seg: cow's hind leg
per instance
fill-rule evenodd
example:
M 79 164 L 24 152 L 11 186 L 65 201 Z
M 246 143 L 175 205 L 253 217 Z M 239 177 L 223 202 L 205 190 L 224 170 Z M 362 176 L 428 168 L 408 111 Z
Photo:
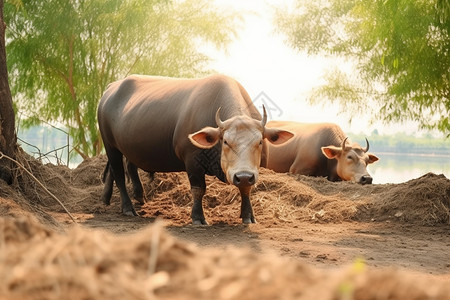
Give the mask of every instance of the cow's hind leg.
M 132 216 L 138 216 L 133 206 L 130 198 L 127 192 L 125 182 L 125 176 L 123 162 L 123 154 L 116 149 L 108 149 L 105 144 L 105 147 L 114 179 L 118 188 L 120 192 L 122 214 Z
M 106 205 L 110 205 L 110 202 L 113 190 L 113 185 L 114 179 L 110 166 L 109 159 L 108 161 L 104 171 L 102 180 L 104 184 L 104 188 L 101 197 L 102 202 Z
M 253 212 L 252 206 L 250 200 L 250 196 L 251 186 L 247 186 L 249 187 L 245 187 L 238 189 L 240 190 L 241 198 L 241 213 L 240 217 L 242 218 L 242 223 L 247 224 L 256 223 Z
M 127 170 L 133 185 L 133 196 L 140 204 L 144 204 L 145 202 L 143 187 L 138 174 L 138 170 L 136 166 L 127 160 Z

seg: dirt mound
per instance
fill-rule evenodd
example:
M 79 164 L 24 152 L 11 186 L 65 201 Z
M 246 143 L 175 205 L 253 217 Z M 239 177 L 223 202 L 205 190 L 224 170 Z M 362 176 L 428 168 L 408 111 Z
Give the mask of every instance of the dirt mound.
M 323 178 L 318 178 L 275 173 L 261 168 L 259 181 L 253 189 L 251 198 L 257 221 L 268 226 L 280 223 L 290 223 L 298 221 L 323 222 L 338 222 L 354 220 L 365 221 L 379 221 L 392 220 L 424 225 L 443 224 L 450 224 L 450 181 L 442 175 L 429 174 L 402 184 L 368 185 L 364 186 L 349 182 L 330 182 Z M 172 173 L 168 174 L 156 174 L 153 182 L 145 174 L 141 174 L 148 202 L 141 208 L 140 214 L 147 217 L 160 216 L 177 225 L 189 224 L 190 220 L 190 212 L 192 201 L 189 189 L 189 183 L 185 173 Z M 207 178 L 207 191 L 204 198 L 205 218 L 213 223 L 239 224 L 240 195 L 236 188 L 212 178 Z M 116 193 L 114 201 L 119 201 Z
M 240 198 L 237 188 L 207 176 L 207 192 L 204 199 L 205 218 L 215 227 L 189 226 L 192 202 L 187 175 L 183 173 L 156 174 L 154 180 L 140 170 L 147 200 L 143 206 L 134 203 L 141 218 L 125 217 L 121 215 L 119 194 L 115 187 L 110 206 L 105 206 L 99 201 L 103 186 L 101 178 L 106 161 L 104 156 L 93 158 L 85 161 L 73 170 L 63 166 L 45 165 L 23 154 L 21 161 L 49 191 L 58 197 L 83 226 L 66 226 L 71 222 L 64 210 L 41 186 L 18 168 L 14 185 L 0 184 L 0 299 L 150 299 L 364 299 L 450 299 L 449 282 L 424 278 L 400 270 L 370 268 L 359 261 L 346 268 L 323 271 L 304 264 L 297 258 L 310 256 L 323 263 L 339 257 L 336 250 L 311 244 L 307 237 L 327 224 L 342 223 L 341 227 L 358 222 L 364 223 L 357 236 L 345 236 L 333 227 L 331 234 L 341 234 L 333 245 L 359 248 L 366 239 L 370 248 L 382 242 L 380 254 L 370 258 L 375 261 L 386 256 L 385 248 L 395 249 L 407 245 L 428 257 L 442 267 L 434 269 L 445 274 L 450 266 L 443 266 L 442 249 L 447 249 L 450 242 L 448 235 L 449 214 L 450 200 L 450 180 L 441 175 L 429 174 L 402 184 L 370 185 L 363 186 L 347 182 L 330 182 L 322 178 L 279 174 L 263 169 L 251 197 L 258 224 L 251 226 L 240 225 Z M 197 234 L 202 241 L 211 235 L 229 232 L 230 236 L 240 235 L 240 240 L 232 240 L 232 244 L 254 242 L 255 248 L 267 246 L 263 239 L 268 230 L 272 229 L 269 236 L 285 253 L 298 251 L 290 260 L 258 251 L 231 247 L 201 248 L 181 241 L 168 234 L 160 225 L 148 226 L 157 217 L 163 218 L 171 230 L 180 228 L 179 233 L 190 238 Z M 434 232 L 433 240 L 422 240 L 413 234 L 422 224 L 435 226 L 425 233 Z M 399 232 L 390 242 L 386 230 Z M 385 230 L 381 224 L 401 224 Z M 88 230 L 85 226 L 100 227 L 102 230 Z M 303 231 L 288 231 L 297 227 L 307 228 Z M 324 236 L 320 241 L 331 240 L 332 236 Z M 119 235 L 109 233 L 104 230 L 123 233 Z M 426 265 L 429 259 L 417 262 Z
M 418 223 L 424 225 L 431 225 L 439 223 L 450 224 L 450 180 L 443 175 L 439 175 L 428 173 L 421 177 L 402 184 L 394 185 L 377 195 L 370 204 L 373 217 L 379 220 L 383 220 L 394 217 L 404 222 L 413 223 Z
M 353 220 L 364 221 L 382 221 L 389 220 L 423 225 L 450 224 L 450 180 L 441 175 L 429 174 L 402 184 L 362 185 L 349 182 L 330 182 L 323 178 L 319 178 L 276 173 L 261 168 L 258 182 L 253 189 L 251 197 L 254 210 L 257 221 L 267 226 L 300 221 L 315 222 L 340 222 Z M 75 214 L 85 214 L 120 213 L 120 201 L 117 188 L 115 188 L 110 206 L 106 207 L 99 201 L 103 186 L 101 179 L 106 161 L 106 157 L 102 156 L 86 160 L 73 170 L 63 166 L 45 165 L 25 155 L 24 165 L 55 195 L 62 201 L 69 211 Z M 153 180 L 144 172 L 140 171 L 147 201 L 142 207 L 135 203 L 139 214 L 144 217 L 153 218 L 160 216 L 174 225 L 182 225 L 189 224 L 192 199 L 186 173 L 157 173 Z M 207 177 L 207 191 L 204 198 L 205 217 L 211 224 L 240 224 L 240 195 L 236 188 L 211 177 Z M 8 194 L 8 188 L 3 189 L 0 196 L 9 197 L 17 191 L 27 200 L 15 199 L 23 206 L 28 206 L 37 214 L 37 210 L 63 213 L 63 209 L 51 196 L 23 172 L 18 173 L 16 185 Z M 40 219 L 52 219 L 43 212 Z M 130 195 L 132 184 L 128 184 Z
M 199 249 L 195 246 L 181 242 L 170 236 L 157 224 L 131 235 L 116 235 L 100 230 L 88 230 L 77 225 L 64 234 L 52 232 L 31 219 L 25 220 L 4 217 L 0 219 L 0 259 L 1 263 L 0 282 L 0 298 L 15 299 L 147 299 L 155 298 L 164 299 L 331 299 L 450 299 L 450 287 L 447 283 L 414 276 L 398 270 L 370 270 L 360 261 L 348 268 L 327 272 L 313 269 L 301 263 L 272 256 L 258 255 L 249 251 L 232 248 L 224 249 Z
M 307 221 L 322 222 L 339 222 L 352 219 L 356 213 L 359 200 L 351 200 L 333 195 L 322 195 L 306 184 L 293 178 L 286 174 L 278 174 L 266 169 L 261 169 L 259 181 L 253 190 L 251 197 L 255 215 L 258 222 L 268 225 L 272 225 L 281 222 Z M 190 212 L 192 201 L 189 189 L 189 183 L 185 173 L 172 173 L 170 174 L 156 174 L 153 183 L 147 179 L 143 180 L 144 188 L 147 192 L 147 203 L 141 207 L 141 216 L 162 216 L 173 224 L 182 225 L 190 223 Z M 207 191 L 204 197 L 205 216 L 208 221 L 214 223 L 240 224 L 239 213 L 241 199 L 238 190 L 234 186 L 223 183 L 209 176 L 207 180 Z

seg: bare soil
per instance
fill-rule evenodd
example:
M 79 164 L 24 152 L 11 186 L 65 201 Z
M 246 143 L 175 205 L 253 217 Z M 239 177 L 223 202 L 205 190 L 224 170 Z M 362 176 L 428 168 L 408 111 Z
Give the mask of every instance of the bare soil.
M 58 203 L 20 169 L 16 170 L 16 183 L 12 186 L 0 183 L 0 299 L 209 299 L 450 299 L 450 180 L 443 175 L 429 174 L 402 184 L 362 185 L 346 182 L 330 182 L 323 178 L 279 174 L 261 168 L 259 180 L 252 192 L 252 202 L 257 224 L 242 225 L 240 217 L 240 197 L 237 189 L 211 177 L 207 178 L 207 192 L 204 199 L 205 216 L 210 226 L 194 226 L 190 224 L 191 197 L 186 173 L 158 173 L 152 182 L 145 172 L 140 173 L 147 201 L 143 206 L 134 203 L 140 217 L 123 217 L 120 212 L 120 199 L 116 187 L 109 207 L 99 201 L 103 185 L 100 178 L 107 159 L 103 156 L 87 160 L 72 170 L 63 166 L 43 165 L 23 154 L 22 163 L 56 196 L 61 200 L 80 226 L 76 226 Z

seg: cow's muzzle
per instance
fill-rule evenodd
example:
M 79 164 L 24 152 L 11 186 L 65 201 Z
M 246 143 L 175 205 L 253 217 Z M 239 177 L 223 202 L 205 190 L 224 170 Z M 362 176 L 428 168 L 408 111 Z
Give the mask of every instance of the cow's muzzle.
M 233 184 L 238 187 L 244 187 L 254 185 L 256 181 L 255 175 L 253 173 L 247 172 L 239 172 L 235 174 L 233 178 Z
M 373 178 L 369 175 L 364 175 L 360 178 L 359 183 L 363 185 L 366 184 L 372 184 Z

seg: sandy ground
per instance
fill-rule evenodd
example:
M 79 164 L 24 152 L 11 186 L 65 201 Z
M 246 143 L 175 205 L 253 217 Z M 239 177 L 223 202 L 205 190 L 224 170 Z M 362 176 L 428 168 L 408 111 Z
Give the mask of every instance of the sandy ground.
M 181 280 L 172 273 L 175 267 L 169 268 L 170 280 L 163 276 L 153 278 L 153 282 L 162 282 L 152 287 L 152 293 L 143 295 L 142 299 L 154 297 L 180 299 L 210 299 L 212 294 L 216 299 L 308 299 L 312 295 L 320 299 L 450 299 L 450 180 L 441 175 L 429 174 L 402 184 L 362 185 L 345 182 L 332 183 L 324 179 L 275 173 L 261 168 L 259 181 L 252 191 L 252 202 L 257 224 L 242 225 L 239 217 L 240 201 L 237 189 L 212 178 L 207 178 L 207 193 L 204 199 L 204 210 L 209 226 L 195 226 L 190 224 L 191 199 L 186 173 L 157 174 L 152 182 L 145 173 L 141 173 L 147 201 L 143 206 L 134 203 L 140 217 L 123 217 L 120 212 L 120 201 L 116 187 L 109 207 L 99 201 L 102 188 L 101 175 L 106 162 L 105 156 L 84 161 L 77 169 L 71 170 L 63 166 L 43 165 L 33 160 L 27 160 L 27 166 L 46 187 L 62 201 L 83 229 L 89 228 L 89 237 L 96 235 L 91 232 L 113 232 L 103 239 L 126 238 L 131 245 L 130 237 L 149 230 L 156 219 L 162 220 L 165 226 L 164 235 L 191 250 L 194 266 L 202 266 L 202 259 L 211 258 L 201 269 L 217 280 L 205 283 L 198 279 L 194 290 L 182 288 L 189 280 L 185 278 Z M 74 226 L 59 204 L 22 172 L 18 170 L 17 183 L 12 187 L 1 184 L 0 189 L 0 216 L 6 219 L 11 216 L 16 220 L 28 217 L 29 212 L 39 220 L 49 238 L 70 236 Z M 230 278 L 237 278 L 254 267 L 253 263 L 266 268 L 274 262 L 279 268 L 271 290 L 264 290 L 255 283 L 233 283 Z M 332 285 L 337 280 L 351 280 L 346 270 L 363 266 L 367 278 L 355 281 L 350 290 L 341 291 L 342 283 Z M 0 294 L 12 299 L 26 296 L 31 299 L 30 289 L 17 289 L 18 283 L 0 289 Z M 1 245 L 16 254 L 18 245 L 8 244 L 4 228 Z M 101 295 L 114 300 L 118 294 L 102 291 Z M 234 272 L 224 271 L 215 277 L 210 274 L 228 267 Z M 199 273 L 191 270 L 187 274 L 193 281 Z M 325 292 L 327 285 L 331 286 L 331 292 L 318 296 L 319 290 Z M 264 272 L 258 269 L 258 280 L 265 280 Z M 40 299 L 51 299 L 50 294 L 42 292 Z M 3 282 L 16 282 L 11 274 Z M 412 292 L 421 286 L 418 282 L 425 283 L 418 293 Z M 24 243 L 33 242 L 31 237 L 19 242 Z M 131 249 L 127 256 L 134 257 L 136 253 Z M 309 282 L 306 289 L 298 282 Z M 243 290 L 257 289 L 248 295 Z M 229 258 L 230 262 L 221 262 L 222 257 Z M 401 290 L 402 280 L 406 280 L 405 288 Z M 363 288 L 364 292 L 358 293 L 359 283 Z M 385 294 L 372 296 L 384 289 Z M 8 260 L 0 255 L 0 263 Z M 389 292 L 395 282 L 395 292 Z M 23 225 L 14 227 L 21 232 Z M 281 280 L 281 288 L 274 283 Z M 104 299 L 96 293 L 95 299 Z M 378 278 L 381 288 L 376 288 Z M 12 236 L 21 236 L 15 231 Z M 328 283 L 320 285 L 323 279 Z

